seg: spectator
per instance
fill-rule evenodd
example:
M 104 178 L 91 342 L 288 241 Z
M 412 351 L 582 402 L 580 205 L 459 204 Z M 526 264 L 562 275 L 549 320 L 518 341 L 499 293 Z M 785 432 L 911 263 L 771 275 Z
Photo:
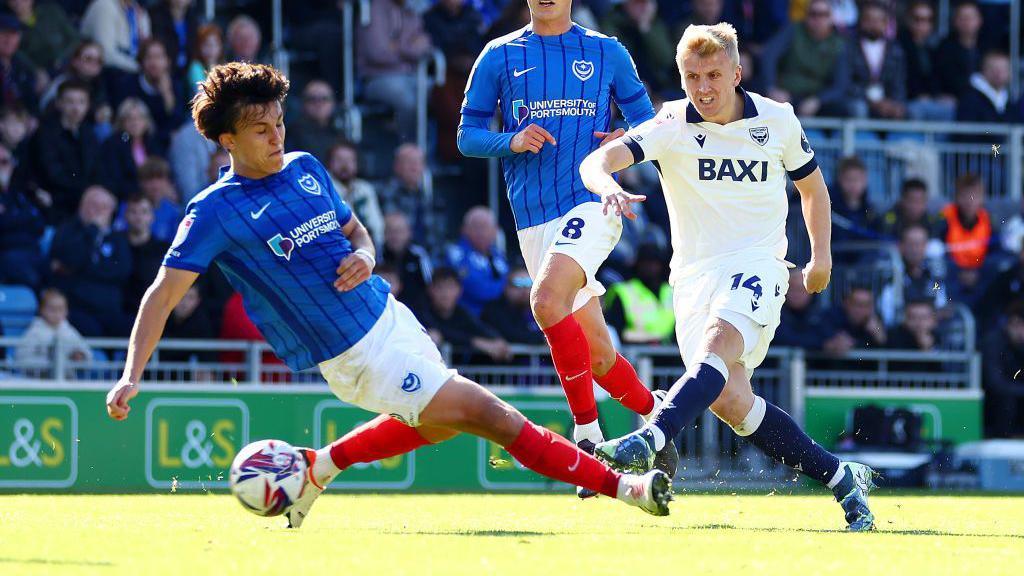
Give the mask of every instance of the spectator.
M 140 99 L 128 98 L 119 105 L 114 124 L 114 134 L 103 143 L 101 150 L 103 161 L 99 166 L 99 177 L 102 184 L 114 193 L 121 201 L 138 191 L 138 169 L 151 157 L 161 155 L 162 151 L 153 134 L 153 125 L 148 108 Z
M 384 221 L 384 243 L 382 253 L 382 262 L 388 263 L 397 270 L 403 287 L 400 300 L 414 310 L 425 307 L 426 287 L 430 283 L 433 268 L 429 254 L 421 245 L 412 243 L 412 230 L 407 217 L 402 212 L 391 212 L 386 215 Z
M 907 115 L 912 120 L 925 120 L 948 121 L 953 119 L 955 112 L 955 101 L 950 95 L 941 95 L 935 55 L 935 10 L 930 0 L 913 0 L 906 9 L 904 26 L 899 29 L 897 39 L 903 51 L 906 61 Z
M 97 179 L 99 145 L 86 117 L 91 102 L 88 86 L 80 81 L 69 79 L 60 85 L 56 106 L 60 116 L 46 119 L 41 125 L 34 138 L 35 178 L 39 185 L 52 195 L 52 212 L 55 219 L 74 213 L 80 202 L 83 190 Z
M 982 24 L 982 17 L 976 3 L 972 1 L 963 1 L 954 8 L 953 29 L 939 45 L 935 52 L 934 67 L 938 82 L 938 90 L 940 94 L 958 98 L 965 93 L 970 86 L 970 77 L 979 67 L 981 56 L 979 44 L 979 34 Z
M 654 92 L 675 94 L 679 92 L 681 85 L 678 69 L 675 63 L 675 40 L 680 34 L 673 35 L 666 24 L 657 17 L 658 6 L 655 0 L 626 0 L 609 12 L 602 22 L 601 30 L 609 36 L 615 36 L 628 50 L 636 64 L 639 77 L 645 81 Z M 717 7 L 719 17 L 713 23 L 720 21 L 721 9 L 721 0 L 695 2 L 695 7 L 711 4 Z
M 206 79 L 208 71 L 214 66 L 224 62 L 224 56 L 223 35 L 220 27 L 215 24 L 205 24 L 198 27 L 195 38 L 192 59 L 187 69 L 186 76 L 186 94 L 190 94 L 195 90 L 198 83 Z
M 240 293 L 234 293 L 226 302 L 224 308 L 220 334 L 221 340 L 233 340 L 257 342 L 265 342 L 265 338 L 249 317 L 244 307 Z M 290 382 L 290 372 L 279 358 L 269 348 L 262 353 L 261 362 L 264 366 L 270 365 L 277 369 L 260 374 L 260 380 L 265 383 Z M 220 354 L 221 363 L 229 365 L 238 365 L 244 361 L 243 353 L 239 352 L 225 351 Z M 240 372 L 234 378 L 244 377 Z
M 22 109 L 0 109 L 0 143 L 9 150 L 22 167 L 31 167 L 32 159 L 29 152 L 30 134 L 36 125 L 35 119 Z
M 336 123 L 334 94 L 329 84 L 321 80 L 312 80 L 306 85 L 302 95 L 302 115 L 296 120 L 288 125 L 288 134 L 287 145 L 290 151 L 296 150 L 309 152 L 325 164 L 328 159 L 327 155 L 332 144 L 345 136 Z
M 1015 301 L 1008 309 L 1005 322 L 1001 327 L 995 328 L 984 338 L 982 345 L 983 384 L 985 395 L 985 415 L 986 437 L 1012 437 L 1024 433 L 1024 382 L 1017 377 L 1024 366 L 1024 301 Z
M 911 300 L 906 303 L 902 323 L 890 331 L 887 340 L 887 347 L 891 349 L 919 352 L 937 352 L 941 343 L 938 331 L 939 320 L 933 303 L 930 299 Z M 935 372 L 937 368 L 936 362 L 920 361 L 904 361 L 897 364 L 892 368 L 910 372 Z
M 38 114 L 38 102 L 37 93 L 42 89 L 36 90 L 41 81 L 45 86 L 45 73 L 41 76 L 29 59 L 19 50 L 23 27 L 20 21 L 13 15 L 0 13 L 0 106 L 26 109 L 33 114 Z
M 40 110 L 49 111 L 57 96 L 60 86 L 65 82 L 72 79 L 84 83 L 89 89 L 91 105 L 89 115 L 93 122 L 98 124 L 110 122 L 112 114 L 107 93 L 105 80 L 102 74 L 104 63 L 102 47 L 96 42 L 89 40 L 83 40 L 76 48 L 63 72 L 54 78 L 40 97 Z
M 658 344 L 671 342 L 674 334 L 675 322 L 672 287 L 667 283 L 667 272 L 663 255 L 657 246 L 648 244 L 639 246 L 634 269 L 635 278 L 611 285 L 605 298 L 606 316 L 608 324 L 616 329 L 625 344 Z
M 763 85 L 768 87 L 768 97 L 779 101 L 792 103 L 798 114 L 802 116 L 846 116 L 849 111 L 845 102 L 849 80 L 849 72 L 844 40 L 835 29 L 832 18 L 832 9 L 828 0 L 812 0 L 804 23 L 787 26 L 765 45 L 762 55 L 762 65 Z
M 185 122 L 172 134 L 169 155 L 174 181 L 182 197 L 182 203 L 186 204 L 209 184 L 216 179 L 216 171 L 220 165 L 214 166 L 214 179 L 210 180 L 208 174 L 211 158 L 218 149 L 218 145 L 202 136 L 191 122 Z
M 767 91 L 761 82 L 762 76 L 752 53 L 748 50 L 744 49 L 740 49 L 739 53 L 742 70 L 742 85 L 746 91 L 765 94 Z
M 139 68 L 139 62 L 136 58 L 143 40 L 150 36 L 150 20 L 147 11 L 134 0 L 93 0 L 82 17 L 81 26 L 82 35 L 93 40 L 102 47 L 107 66 L 124 73 L 136 73 Z
M 228 25 L 226 32 L 226 38 L 228 47 L 226 61 L 241 61 L 255 63 L 267 63 L 267 58 L 262 52 L 262 35 L 258 23 L 250 16 L 243 14 L 232 19 Z
M 488 327 L 458 303 L 462 290 L 462 285 L 457 272 L 453 268 L 439 267 L 434 273 L 428 289 L 429 303 L 425 308 L 418 311 L 416 315 L 436 343 L 446 342 L 466 352 L 470 349 L 482 353 L 495 362 L 504 362 L 509 360 L 511 356 L 507 342 L 492 328 Z
M 404 213 L 412 224 L 414 237 L 427 246 L 440 246 L 442 242 L 439 236 L 442 232 L 435 224 L 437 219 L 434 208 L 428 200 L 424 186 L 425 178 L 425 160 L 423 151 L 414 144 L 409 143 L 399 146 L 395 153 L 393 164 L 393 177 L 380 189 L 378 194 L 382 209 L 387 213 L 397 211 Z
M 848 242 L 863 241 L 876 239 L 878 235 L 874 232 L 876 217 L 867 200 L 867 170 L 865 165 L 859 158 L 851 156 L 841 159 L 838 170 L 837 186 L 832 193 L 832 218 L 833 224 L 832 241 L 835 246 Z
M 173 77 L 180 81 L 185 78 L 185 74 L 192 48 L 196 42 L 199 16 L 192 0 L 162 0 L 150 10 L 152 37 L 160 41 L 163 45 L 170 62 Z
M 173 80 L 169 61 L 162 43 L 154 38 L 143 41 L 139 49 L 140 73 L 124 77 L 116 100 L 118 104 L 126 98 L 137 98 L 146 104 L 153 121 L 155 141 L 164 151 L 168 147 L 171 133 L 187 120 L 186 105 L 186 100 L 182 84 Z
M 124 311 L 133 317 L 138 310 L 143 296 L 155 278 L 169 247 L 169 243 L 154 238 L 151 231 L 154 219 L 153 204 L 149 198 L 139 193 L 126 200 L 125 217 L 127 225 L 126 233 L 131 255 L 132 269 L 124 289 Z
M 501 297 L 487 304 L 482 311 L 481 320 L 487 325 L 495 328 L 506 341 L 515 344 L 537 345 L 546 343 L 544 335 L 535 320 L 530 305 L 530 297 L 532 281 L 527 270 L 520 266 L 510 272 Z
M 472 67 L 484 44 L 482 33 L 482 19 L 480 13 L 466 0 L 441 0 L 424 15 L 424 24 L 434 44 L 444 53 L 447 64 L 445 83 L 434 90 L 431 109 L 437 125 L 438 152 L 443 161 L 452 162 L 460 159 L 456 141 L 464 90 Z
M 0 284 L 21 284 L 37 289 L 41 282 L 42 260 L 40 241 L 45 229 L 44 217 L 26 187 L 22 169 L 18 166 L 15 158 L 8 148 L 0 143 Z
M 150 158 L 139 169 L 139 187 L 143 195 L 150 199 L 154 212 L 154 220 L 152 228 L 153 237 L 161 241 L 170 242 L 175 234 L 179 223 L 183 216 L 183 211 L 178 199 L 178 195 L 170 176 L 170 168 L 167 162 L 159 158 Z
M 904 228 L 913 225 L 920 225 L 926 228 L 930 234 L 938 228 L 940 220 L 936 215 L 929 213 L 928 209 L 929 195 L 926 183 L 922 180 L 917 178 L 909 178 L 903 182 L 899 199 L 892 209 L 884 214 L 878 223 L 880 232 L 888 236 L 898 238 Z
M 388 283 L 390 289 L 389 293 L 401 302 L 403 287 L 400 275 L 395 267 L 388 263 L 383 262 L 374 267 L 374 274 L 379 276 Z
M 69 298 L 71 322 L 85 335 L 91 337 L 123 337 L 129 334 L 132 319 L 122 312 L 123 288 L 131 273 L 132 267 L 130 247 L 124 235 L 113 231 L 111 225 L 116 203 L 113 194 L 99 186 L 91 186 L 83 194 L 77 217 L 71 218 L 58 228 L 54 237 L 51 252 L 51 268 L 54 284 Z
M 486 304 L 501 297 L 508 273 L 508 263 L 504 253 L 497 245 L 498 226 L 493 213 L 487 207 L 477 206 L 469 210 L 464 216 L 460 240 L 457 243 L 449 246 L 447 252 L 448 265 L 457 270 L 463 281 L 463 289 L 459 304 L 474 316 L 478 317 Z
M 753 54 L 760 54 L 765 42 L 777 33 L 781 27 L 789 22 L 789 0 L 734 0 L 726 2 L 719 0 L 701 0 L 694 3 L 696 13 L 698 5 L 724 3 L 724 15 L 722 19 L 733 24 L 737 31 L 739 37 L 743 39 L 743 45 L 749 48 Z
M 384 231 L 384 219 L 377 198 L 377 194 L 373 186 L 365 180 L 358 178 L 358 151 L 352 143 L 345 141 L 339 141 L 330 147 L 327 157 L 327 168 L 335 188 L 344 201 L 349 205 L 367 229 L 376 246 L 383 247 Z
M 902 281 L 902 294 L 898 295 L 894 286 L 890 285 L 883 289 L 879 299 L 879 307 L 883 321 L 888 327 L 896 322 L 898 302 L 929 301 L 934 309 L 941 309 L 947 304 L 947 297 L 945 284 L 938 275 L 930 268 L 926 259 L 926 252 L 929 238 L 927 229 L 919 223 L 902 228 L 898 247 L 901 257 L 904 274 Z
M 429 54 L 432 46 L 429 35 L 425 32 L 420 16 L 410 8 L 404 0 L 371 0 L 369 25 L 358 28 L 358 66 L 364 85 L 364 97 L 368 100 L 385 104 L 394 109 L 397 131 L 404 142 L 415 138 L 417 99 L 415 69 L 419 60 Z
M 164 339 L 208 340 L 216 337 L 216 332 L 213 326 L 201 305 L 202 300 L 198 286 L 192 285 L 186 292 L 179 302 L 172 310 L 163 333 Z M 211 351 L 182 350 L 162 350 L 160 354 L 160 360 L 171 362 L 187 362 L 196 361 L 204 363 L 213 363 L 216 359 L 216 354 Z
M 788 291 L 785 296 L 785 301 L 781 311 L 781 321 L 772 343 L 779 346 L 790 346 L 812 351 L 820 349 L 827 335 L 827 330 L 823 313 L 813 304 L 812 295 L 808 293 L 804 285 L 803 274 L 799 268 L 794 268 L 789 271 Z
M 1008 269 L 998 274 L 987 288 L 979 307 L 978 326 L 994 326 L 1000 321 L 999 317 L 1008 303 L 1018 301 L 1024 301 L 1024 247 L 1018 247 L 1017 251 L 1018 257 L 1016 262 Z
M 904 119 L 907 87 L 906 82 L 905 58 L 901 46 L 886 37 L 890 24 L 890 16 L 887 8 L 878 0 L 868 0 L 861 4 L 857 34 L 850 37 L 847 49 L 851 59 L 851 81 L 849 87 L 852 115 L 860 117 L 873 117 L 887 119 Z
M 31 322 L 17 344 L 15 355 L 15 360 L 18 364 L 35 372 L 42 378 L 53 374 L 47 369 L 53 365 L 58 342 L 64 352 L 66 361 L 75 362 L 83 362 L 92 358 L 92 351 L 79 332 L 68 320 L 68 301 L 59 290 L 51 288 L 43 291 L 40 296 L 38 314 Z M 70 368 L 65 371 L 65 377 L 71 377 L 73 372 Z
M 957 179 L 955 185 L 955 202 L 948 205 L 941 211 L 945 221 L 940 224 L 938 237 L 945 242 L 947 254 L 957 267 L 963 269 L 978 269 L 983 265 L 993 239 L 993 229 L 989 213 L 984 207 L 984 183 L 976 174 L 966 174 Z
M 1010 60 L 1007 54 L 999 52 L 989 52 L 984 55 L 981 65 L 981 71 L 971 74 L 969 80 L 970 86 L 960 97 L 956 112 L 956 120 L 962 122 L 1004 123 L 1016 123 L 1022 120 L 1018 115 L 1018 101 L 1011 100 L 1009 91 L 1010 77 Z M 981 137 L 983 141 L 997 139 Z
M 871 289 L 865 286 L 853 286 L 843 300 L 841 310 L 837 310 L 832 313 L 832 321 L 822 347 L 825 352 L 835 356 L 843 356 L 853 349 L 870 348 L 882 348 L 886 343 L 886 334 L 884 326 L 879 316 L 876 312 L 874 295 Z
M 509 1 L 505 3 L 497 19 L 493 21 L 485 36 L 485 42 L 505 35 L 521 28 L 531 23 L 531 17 L 528 3 L 521 0 L 517 1 Z
M 54 70 L 57 64 L 68 56 L 68 51 L 79 42 L 79 34 L 60 5 L 54 2 L 44 2 L 38 5 L 35 0 L 7 0 L 7 6 L 22 25 L 21 51 L 32 63 L 35 68 L 48 72 Z

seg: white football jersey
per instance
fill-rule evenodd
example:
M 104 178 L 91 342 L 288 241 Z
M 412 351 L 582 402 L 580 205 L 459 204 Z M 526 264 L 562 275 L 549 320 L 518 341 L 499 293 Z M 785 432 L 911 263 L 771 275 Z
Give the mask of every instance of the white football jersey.
M 737 95 L 744 100 L 743 118 L 726 125 L 706 122 L 687 99 L 667 102 L 656 117 L 628 131 L 624 139 L 636 162 L 653 161 L 659 170 L 670 218 L 673 253 L 671 266 L 673 279 L 688 275 L 706 265 L 708 259 L 744 253 L 785 258 L 787 249 L 785 225 L 787 215 L 786 176 L 798 181 L 818 168 L 812 150 L 790 104 L 777 102 L 737 88 Z

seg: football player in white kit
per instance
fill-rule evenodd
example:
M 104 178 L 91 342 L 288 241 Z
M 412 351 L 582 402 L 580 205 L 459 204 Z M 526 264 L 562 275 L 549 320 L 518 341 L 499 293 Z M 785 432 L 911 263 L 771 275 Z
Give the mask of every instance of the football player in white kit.
M 646 198 L 624 191 L 610 175 L 640 161 L 654 161 L 659 170 L 670 216 L 673 252 L 670 281 L 674 289 L 677 340 L 687 371 L 674 385 L 646 426 L 626 436 L 598 444 L 596 455 L 619 469 L 648 470 L 657 451 L 708 408 L 767 455 L 829 486 L 843 507 L 849 531 L 871 530 L 875 522 L 866 500 L 876 474 L 866 465 L 841 461 L 809 438 L 785 412 L 752 393 L 751 372 L 762 362 L 777 327 L 788 284 L 785 226 L 787 212 L 786 177 L 792 178 L 800 195 L 813 255 L 803 272 L 807 291 L 818 294 L 827 286 L 831 272 L 829 195 L 820 170 L 791 106 L 742 90 L 736 32 L 730 24 L 687 27 L 677 49 L 677 61 L 688 99 L 666 103 L 658 115 L 586 157 L 579 170 L 586 187 L 603 198 L 605 210 L 634 218 L 630 205 Z

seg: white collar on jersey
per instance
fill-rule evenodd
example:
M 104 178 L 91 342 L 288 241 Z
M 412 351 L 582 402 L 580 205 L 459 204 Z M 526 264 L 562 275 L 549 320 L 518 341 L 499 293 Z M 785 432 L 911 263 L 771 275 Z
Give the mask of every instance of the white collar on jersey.
M 752 99 L 746 91 L 741 87 L 736 87 L 736 93 L 742 96 L 744 100 L 743 115 L 743 119 L 749 119 L 757 116 L 758 112 Z M 698 123 L 706 121 L 691 103 L 691 102 L 687 104 L 686 113 L 686 121 L 689 123 Z

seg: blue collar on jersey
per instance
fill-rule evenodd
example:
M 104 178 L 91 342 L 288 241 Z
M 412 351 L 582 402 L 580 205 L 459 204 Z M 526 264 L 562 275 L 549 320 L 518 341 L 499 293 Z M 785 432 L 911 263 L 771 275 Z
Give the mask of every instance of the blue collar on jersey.
M 749 119 L 757 116 L 758 112 L 752 99 L 746 91 L 741 87 L 736 87 L 736 93 L 742 95 L 744 100 L 743 115 L 743 119 Z M 691 102 L 687 104 L 686 113 L 686 121 L 689 123 L 697 123 L 704 122 L 704 119 L 696 109 Z

